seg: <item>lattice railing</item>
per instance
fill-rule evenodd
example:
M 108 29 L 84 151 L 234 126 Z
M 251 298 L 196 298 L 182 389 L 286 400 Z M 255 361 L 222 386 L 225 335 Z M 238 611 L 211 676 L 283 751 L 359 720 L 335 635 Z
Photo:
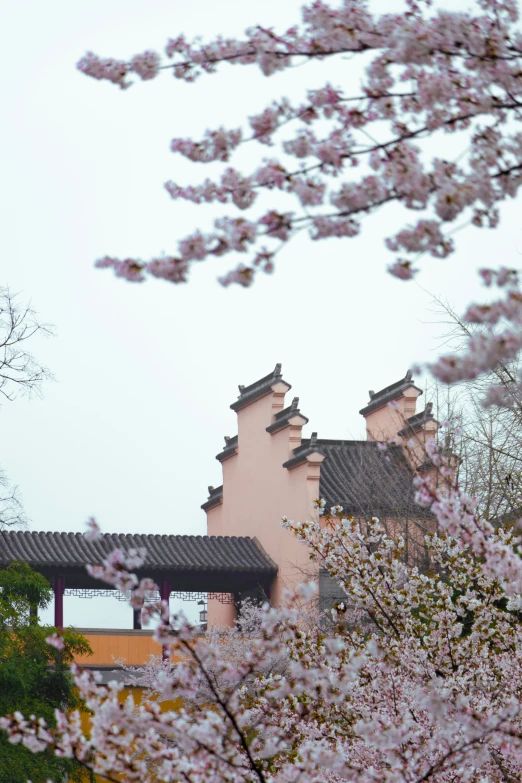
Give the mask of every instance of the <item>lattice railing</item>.
M 234 603 L 234 597 L 232 593 L 183 591 L 171 591 L 170 598 L 186 601 L 211 600 L 217 600 L 224 604 L 230 604 Z M 71 596 L 88 599 L 103 597 L 110 597 L 120 601 L 127 601 L 128 597 L 120 591 L 114 590 L 94 588 L 66 588 L 64 594 L 66 596 Z M 160 599 L 160 594 L 156 591 L 145 601 L 151 603 Z

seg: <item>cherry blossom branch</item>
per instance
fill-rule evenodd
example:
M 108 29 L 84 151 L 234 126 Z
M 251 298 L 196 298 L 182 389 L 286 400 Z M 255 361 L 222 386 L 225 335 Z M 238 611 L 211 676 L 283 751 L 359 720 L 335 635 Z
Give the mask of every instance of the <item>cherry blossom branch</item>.
M 277 188 L 296 199 L 306 214 L 270 211 L 247 221 L 225 215 L 216 222 L 217 233 L 205 235 L 200 230 L 180 241 L 177 253 L 148 261 L 107 256 L 96 263 L 128 280 L 140 282 L 150 275 L 176 283 L 187 281 L 192 264 L 217 255 L 253 253 L 251 258 L 219 278 L 222 284 L 251 285 L 258 271 L 273 272 L 275 252 L 261 245 L 265 237 L 288 243 L 300 226 L 308 226 L 313 240 L 356 236 L 362 227 L 349 216 L 369 214 L 389 202 L 398 202 L 407 209 L 429 213 L 385 241 L 389 251 L 406 253 L 389 265 L 389 272 L 405 280 L 415 275 L 414 260 L 426 254 L 444 258 L 455 250 L 442 228 L 466 211 L 475 226 L 497 227 L 499 202 L 516 195 L 522 182 L 522 137 L 510 120 L 519 117 L 522 104 L 521 49 L 516 0 L 476 0 L 474 12 L 429 11 L 420 4 L 409 2 L 407 14 L 372 15 L 362 0 L 332 4 L 318 0 L 302 8 L 302 22 L 281 33 L 262 26 L 251 27 L 242 40 L 219 38 L 208 43 L 190 42 L 182 35 L 167 42 L 165 63 L 157 52 L 147 51 L 128 60 L 102 59 L 89 52 L 77 65 L 88 76 L 127 88 L 131 73 L 149 81 L 168 67 L 176 78 L 189 82 L 216 71 L 219 64 L 257 65 L 266 77 L 292 66 L 296 58 L 312 61 L 349 53 L 353 57 L 370 53 L 361 94 L 352 97 L 330 84 L 308 91 L 306 103 L 294 105 L 284 97 L 248 120 L 252 133 L 247 137 L 242 129 L 208 129 L 201 141 L 174 138 L 170 148 L 194 162 L 228 161 L 242 143 L 254 140 L 266 146 L 274 145 L 279 129 L 295 121 L 300 125 L 292 138 L 279 141 L 281 157 L 266 161 L 248 175 L 228 168 L 220 179 L 183 187 L 169 181 L 166 186 L 172 196 L 195 202 L 231 202 L 241 210 L 251 210 L 260 193 Z M 465 167 L 436 156 L 429 164 L 414 143 L 441 133 L 463 133 L 469 141 Z M 355 139 L 373 127 L 388 128 L 390 138 L 361 146 Z M 318 121 L 329 124 L 324 138 L 316 138 L 311 126 Z M 369 171 L 354 182 L 353 167 L 362 163 Z M 328 200 L 338 209 L 333 213 L 314 213 Z M 300 166 L 287 167 L 286 158 L 297 158 Z

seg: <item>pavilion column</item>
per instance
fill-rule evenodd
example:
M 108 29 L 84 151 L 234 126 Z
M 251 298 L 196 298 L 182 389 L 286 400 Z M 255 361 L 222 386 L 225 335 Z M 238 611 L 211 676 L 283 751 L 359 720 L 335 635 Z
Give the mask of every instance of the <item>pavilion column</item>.
M 171 584 L 169 579 L 164 579 L 161 584 L 160 595 L 162 601 L 166 601 L 168 605 L 169 604 L 171 589 Z M 162 645 L 162 660 L 165 661 L 169 659 L 169 649 L 168 645 Z
M 161 600 L 169 602 L 171 590 L 171 584 L 169 579 L 164 579 L 162 582 L 160 593 Z
M 54 624 L 56 628 L 64 628 L 63 600 L 65 587 L 65 580 L 64 576 L 59 575 L 54 578 Z

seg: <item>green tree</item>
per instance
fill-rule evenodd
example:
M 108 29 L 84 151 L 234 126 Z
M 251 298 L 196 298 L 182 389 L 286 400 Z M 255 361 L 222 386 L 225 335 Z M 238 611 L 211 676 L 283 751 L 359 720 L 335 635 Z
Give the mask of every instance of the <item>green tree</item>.
M 37 611 L 46 607 L 50 603 L 52 592 L 49 582 L 23 562 L 15 562 L 0 573 L 0 714 L 4 715 L 19 711 L 26 715 L 32 714 L 43 718 L 51 725 L 55 724 L 54 709 L 66 710 L 78 706 L 78 700 L 68 668 L 75 655 L 89 653 L 90 649 L 86 639 L 69 628 L 60 632 L 64 643 L 63 650 L 58 650 L 46 643 L 46 638 L 57 630 L 40 624 Z M 50 752 L 34 754 L 22 746 L 9 743 L 4 732 L 0 732 L 0 783 L 38 783 L 88 780 L 82 768 L 74 761 L 56 757 Z

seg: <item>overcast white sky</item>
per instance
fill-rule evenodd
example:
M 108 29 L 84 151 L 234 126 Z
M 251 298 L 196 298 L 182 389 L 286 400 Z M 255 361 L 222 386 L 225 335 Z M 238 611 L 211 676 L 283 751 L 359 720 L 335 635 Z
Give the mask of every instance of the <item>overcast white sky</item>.
M 186 287 L 155 281 L 133 286 L 93 268 L 93 260 L 105 254 L 149 257 L 174 250 L 178 239 L 194 227 L 209 228 L 216 211 L 173 203 L 162 187 L 165 179 L 196 182 L 208 174 L 168 152 L 171 136 L 201 135 L 208 126 L 233 125 L 294 87 L 300 91 L 325 81 L 323 66 L 303 68 L 265 80 L 255 69 L 226 68 L 190 87 L 168 75 L 124 92 L 82 76 L 74 64 L 88 48 L 102 55 L 127 57 L 146 48 L 161 50 L 168 36 L 238 34 L 252 22 L 290 26 L 301 3 L 296 0 L 199 0 L 189 3 L 177 0 L 27 0 L 4 9 L 2 89 L 1 281 L 31 300 L 44 319 L 56 325 L 57 337 L 33 346 L 35 354 L 57 375 L 41 400 L 19 400 L 0 409 L 1 463 L 22 491 L 32 530 L 81 531 L 88 515 L 95 515 L 105 531 L 204 534 L 207 485 L 221 483 L 220 465 L 214 460 L 226 434 L 235 434 L 235 415 L 229 409 L 239 383 L 250 384 L 280 361 L 305 414 L 320 437 L 362 437 L 363 429 L 358 410 L 367 402 L 367 389 L 382 387 L 400 378 L 412 363 L 434 358 L 440 328 L 430 323 L 429 296 L 416 285 L 397 282 L 383 271 L 391 259 L 381 242 L 404 214 L 393 209 L 371 218 L 359 239 L 313 244 L 303 236 L 280 255 L 276 272 L 248 290 L 222 289 L 214 280 L 223 267 L 201 264 Z M 424 260 L 420 285 L 461 309 L 477 293 L 476 268 L 488 263 L 518 264 L 522 241 L 517 203 L 505 204 L 500 231 L 463 230 L 457 237 L 458 252 L 447 261 Z M 130 610 L 113 601 L 108 606 L 72 600 L 66 604 L 66 621 L 80 625 L 129 625 Z M 345 85 L 351 65 L 344 60 L 328 71 L 328 78 Z

